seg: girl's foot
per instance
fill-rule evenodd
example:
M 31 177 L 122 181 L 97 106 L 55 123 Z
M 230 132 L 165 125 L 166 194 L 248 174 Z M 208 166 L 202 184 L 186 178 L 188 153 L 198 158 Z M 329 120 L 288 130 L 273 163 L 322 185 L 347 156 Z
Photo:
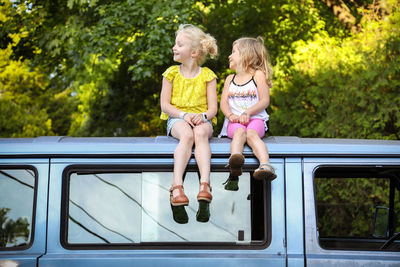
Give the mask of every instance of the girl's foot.
M 264 163 L 265 164 L 260 164 L 259 168 L 256 169 L 253 174 L 253 177 L 258 180 L 266 180 L 267 182 L 270 181 L 274 180 L 277 176 L 275 173 L 275 169 L 270 164 Z
M 189 201 L 187 197 L 184 193 L 183 189 L 183 185 L 175 185 L 177 186 L 172 186 L 170 190 L 170 201 L 172 206 L 187 206 L 189 203 Z M 178 190 L 177 195 L 176 193 L 174 197 L 173 191 L 176 190 Z
M 200 190 L 197 196 L 197 200 L 200 201 L 202 200 L 208 202 L 208 203 L 211 202 L 212 198 L 212 196 L 210 192 L 212 191 L 212 189 L 209 183 L 205 182 L 201 182 L 200 185 Z M 209 190 L 209 191 L 207 190 L 208 188 Z
M 240 176 L 242 173 L 242 167 L 244 164 L 245 159 L 243 155 L 239 153 L 235 153 L 230 156 L 229 161 L 230 172 L 231 176 Z

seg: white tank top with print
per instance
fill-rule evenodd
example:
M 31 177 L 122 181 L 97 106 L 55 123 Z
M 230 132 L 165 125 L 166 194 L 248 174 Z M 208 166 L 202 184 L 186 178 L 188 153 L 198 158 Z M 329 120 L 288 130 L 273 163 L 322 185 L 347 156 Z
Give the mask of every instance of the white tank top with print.
M 241 85 L 236 84 L 234 81 L 235 76 L 234 76 L 229 86 L 228 101 L 229 106 L 231 110 L 234 114 L 239 116 L 246 110 L 256 104 L 259 100 L 257 86 L 253 78 L 245 84 Z M 251 116 L 250 119 L 255 119 L 255 118 L 264 120 L 265 124 L 265 130 L 268 130 L 267 123 L 269 116 L 266 111 L 267 110 L 263 110 L 258 113 Z M 227 130 L 228 120 L 229 119 L 225 118 L 224 124 L 221 132 L 219 137 L 227 135 Z

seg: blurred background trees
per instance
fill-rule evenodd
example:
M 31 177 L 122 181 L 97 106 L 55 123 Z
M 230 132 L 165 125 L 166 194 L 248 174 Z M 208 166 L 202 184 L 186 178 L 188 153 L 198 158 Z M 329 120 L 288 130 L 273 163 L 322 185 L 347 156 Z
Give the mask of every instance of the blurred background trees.
M 51 0 L 0 0 L 0 137 L 27 137 L 45 135 L 95 136 L 148 136 L 165 135 L 165 122 L 160 120 L 159 94 L 161 89 L 161 73 L 172 64 L 172 48 L 176 30 L 181 23 L 192 23 L 200 26 L 216 38 L 220 49 L 220 58 L 204 63 L 218 74 L 218 92 L 221 93 L 223 82 L 229 72 L 227 59 L 233 40 L 245 36 L 263 36 L 275 71 L 274 86 L 271 90 L 271 104 L 267 111 L 271 114 L 270 135 L 296 135 L 302 137 L 365 138 L 400 139 L 400 58 L 400 0 L 363 1 L 337 0 L 303 0 L 299 1 L 275 0 L 218 1 L 160 0 Z M 218 134 L 224 115 L 218 113 L 219 122 L 214 134 Z

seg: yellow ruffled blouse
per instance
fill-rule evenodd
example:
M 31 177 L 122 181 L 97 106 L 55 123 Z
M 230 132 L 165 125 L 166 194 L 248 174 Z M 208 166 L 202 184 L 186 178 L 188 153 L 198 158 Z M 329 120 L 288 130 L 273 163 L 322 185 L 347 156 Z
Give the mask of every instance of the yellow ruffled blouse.
M 168 68 L 162 75 L 170 82 L 172 82 L 171 104 L 178 109 L 185 112 L 190 113 L 201 113 L 206 112 L 208 108 L 207 101 L 207 87 L 206 83 L 211 81 L 217 77 L 212 70 L 206 67 L 202 67 L 200 74 L 193 78 L 186 78 L 181 75 L 179 65 L 175 65 Z M 161 112 L 160 118 L 164 120 L 168 120 L 168 114 Z M 216 126 L 217 120 L 215 116 L 212 120 L 212 124 Z

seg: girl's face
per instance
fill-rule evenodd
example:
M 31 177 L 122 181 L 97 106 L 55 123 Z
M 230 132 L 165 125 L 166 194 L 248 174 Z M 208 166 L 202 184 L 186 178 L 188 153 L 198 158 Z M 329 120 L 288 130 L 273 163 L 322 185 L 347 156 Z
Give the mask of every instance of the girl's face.
M 194 51 L 191 46 L 191 40 L 185 35 L 181 33 L 179 33 L 176 37 L 175 45 L 174 45 L 172 49 L 174 54 L 173 60 L 177 62 L 182 63 L 187 60 L 192 58 L 193 52 Z
M 240 54 L 238 49 L 237 44 L 235 44 L 232 49 L 232 53 L 231 54 L 228 58 L 229 58 L 229 68 L 235 70 L 240 66 Z

